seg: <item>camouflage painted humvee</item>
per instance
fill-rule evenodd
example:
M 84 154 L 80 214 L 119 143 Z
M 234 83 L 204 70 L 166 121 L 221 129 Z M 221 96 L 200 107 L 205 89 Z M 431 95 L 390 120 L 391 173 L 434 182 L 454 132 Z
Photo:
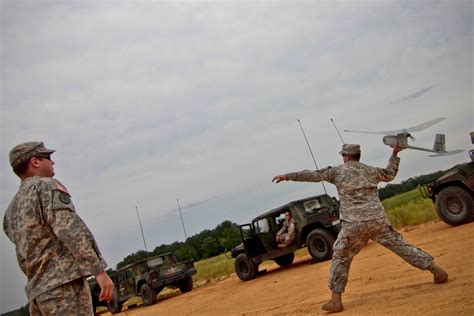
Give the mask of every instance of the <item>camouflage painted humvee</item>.
M 170 286 L 178 288 L 184 293 L 192 290 L 193 286 L 192 275 L 197 274 L 193 261 L 189 260 L 180 262 L 173 253 L 166 253 L 157 256 L 133 263 L 113 272 L 112 280 L 115 282 L 115 290 L 113 300 L 107 304 L 103 302 L 98 302 L 98 294 L 101 290 L 97 284 L 91 286 L 92 296 L 94 303 L 98 303 L 94 307 L 106 304 L 110 312 L 114 314 L 121 311 L 123 303 L 134 296 L 141 296 L 143 303 L 147 306 L 156 303 L 158 294 L 165 287 Z
M 316 262 L 327 260 L 332 257 L 334 243 L 340 230 L 339 209 L 339 201 L 334 197 L 324 194 L 293 201 L 287 204 L 267 212 L 253 219 L 251 223 L 240 226 L 241 231 L 242 243 L 236 247 L 232 249 L 232 257 L 236 259 L 234 265 L 237 276 L 243 281 L 247 281 L 256 277 L 259 264 L 266 260 L 273 260 L 280 266 L 286 266 L 292 264 L 294 257 L 294 251 L 303 247 L 307 247 L 309 253 Z M 286 211 L 290 211 L 295 224 L 296 232 L 296 238 L 292 244 L 283 248 L 279 248 L 276 241 L 276 235 L 283 223 L 283 216 Z

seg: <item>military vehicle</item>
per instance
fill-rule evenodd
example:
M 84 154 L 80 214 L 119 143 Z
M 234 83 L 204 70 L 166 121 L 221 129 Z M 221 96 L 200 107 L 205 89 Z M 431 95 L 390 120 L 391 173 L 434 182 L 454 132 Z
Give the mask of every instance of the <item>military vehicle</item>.
M 474 220 L 474 150 L 469 151 L 471 162 L 458 165 L 449 170 L 437 180 L 426 184 L 420 187 L 421 192 L 423 196 L 429 198 L 434 202 L 437 214 L 446 223 L 453 226 L 460 225 Z M 471 133 L 471 140 L 474 145 L 474 133 Z
M 193 284 L 192 275 L 197 274 L 193 261 L 189 260 L 180 262 L 177 258 L 174 253 L 166 253 L 154 257 L 130 264 L 112 273 L 112 279 L 115 283 L 114 298 L 108 303 L 98 301 L 98 296 L 100 289 L 97 284 L 91 285 L 91 289 L 94 306 L 106 305 L 111 313 L 115 314 L 121 311 L 123 303 L 134 296 L 141 296 L 144 305 L 148 306 L 156 303 L 158 295 L 164 287 L 169 286 L 179 288 L 182 293 L 188 292 L 193 289 Z
M 309 253 L 316 262 L 327 260 L 332 257 L 333 245 L 340 229 L 339 212 L 339 201 L 335 198 L 325 194 L 296 200 L 267 212 L 253 219 L 250 224 L 240 225 L 242 243 L 231 250 L 232 256 L 235 260 L 234 268 L 238 277 L 243 281 L 247 281 L 253 279 L 257 276 L 259 264 L 266 260 L 273 260 L 280 266 L 287 266 L 292 264 L 294 259 L 294 251 L 300 248 L 307 247 Z M 282 226 L 285 211 L 290 211 L 295 222 L 296 236 L 292 244 L 283 248 L 279 248 L 276 241 L 276 235 Z

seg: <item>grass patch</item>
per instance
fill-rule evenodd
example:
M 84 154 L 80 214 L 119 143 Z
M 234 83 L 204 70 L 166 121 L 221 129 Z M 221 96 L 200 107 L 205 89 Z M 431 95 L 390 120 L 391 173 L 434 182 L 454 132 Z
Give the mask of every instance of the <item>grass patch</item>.
M 228 259 L 225 254 L 221 254 L 221 255 L 206 259 L 195 262 L 195 267 L 197 271 L 197 274 L 193 276 L 193 281 L 199 284 L 204 284 L 209 282 L 213 280 L 220 279 L 227 277 L 234 273 L 234 263 L 235 259 Z M 230 257 L 230 252 L 226 255 Z
M 431 200 L 422 197 L 418 189 L 413 190 L 385 200 L 382 203 L 386 210 L 388 218 L 395 228 L 400 228 L 406 226 L 412 226 L 424 223 L 439 220 L 433 204 Z

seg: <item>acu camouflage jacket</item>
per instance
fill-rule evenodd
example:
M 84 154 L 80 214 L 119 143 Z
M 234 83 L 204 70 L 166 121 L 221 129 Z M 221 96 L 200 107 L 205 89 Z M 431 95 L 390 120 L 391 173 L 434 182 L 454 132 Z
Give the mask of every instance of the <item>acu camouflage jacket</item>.
M 28 280 L 26 288 L 27 297 L 30 301 L 45 292 L 75 279 L 104 271 L 107 265 L 103 258 L 89 229 L 77 214 L 68 192 L 57 180 L 44 177 L 32 177 L 24 180 L 5 213 L 3 224 L 3 228 L 6 234 L 15 245 L 18 263 Z
M 381 168 L 372 167 L 356 161 L 349 161 L 336 167 L 330 167 L 315 171 L 306 170 L 298 172 L 286 174 L 287 179 L 293 181 L 304 181 L 313 182 L 326 181 L 334 184 L 337 188 L 340 200 L 340 219 L 349 222 L 356 222 L 383 219 L 387 219 L 384 208 L 379 199 L 377 186 L 379 182 L 388 182 L 394 179 L 398 171 L 400 158 L 391 155 L 388 165 L 385 169 Z

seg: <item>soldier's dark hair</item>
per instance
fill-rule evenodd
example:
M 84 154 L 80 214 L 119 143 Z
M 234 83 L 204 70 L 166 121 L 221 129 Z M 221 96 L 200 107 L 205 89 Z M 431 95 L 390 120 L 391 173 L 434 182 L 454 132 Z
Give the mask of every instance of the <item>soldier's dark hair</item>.
M 25 173 L 28 167 L 28 166 L 30 159 L 28 159 L 28 160 L 20 164 L 13 168 L 14 173 L 18 176 L 20 176 Z

